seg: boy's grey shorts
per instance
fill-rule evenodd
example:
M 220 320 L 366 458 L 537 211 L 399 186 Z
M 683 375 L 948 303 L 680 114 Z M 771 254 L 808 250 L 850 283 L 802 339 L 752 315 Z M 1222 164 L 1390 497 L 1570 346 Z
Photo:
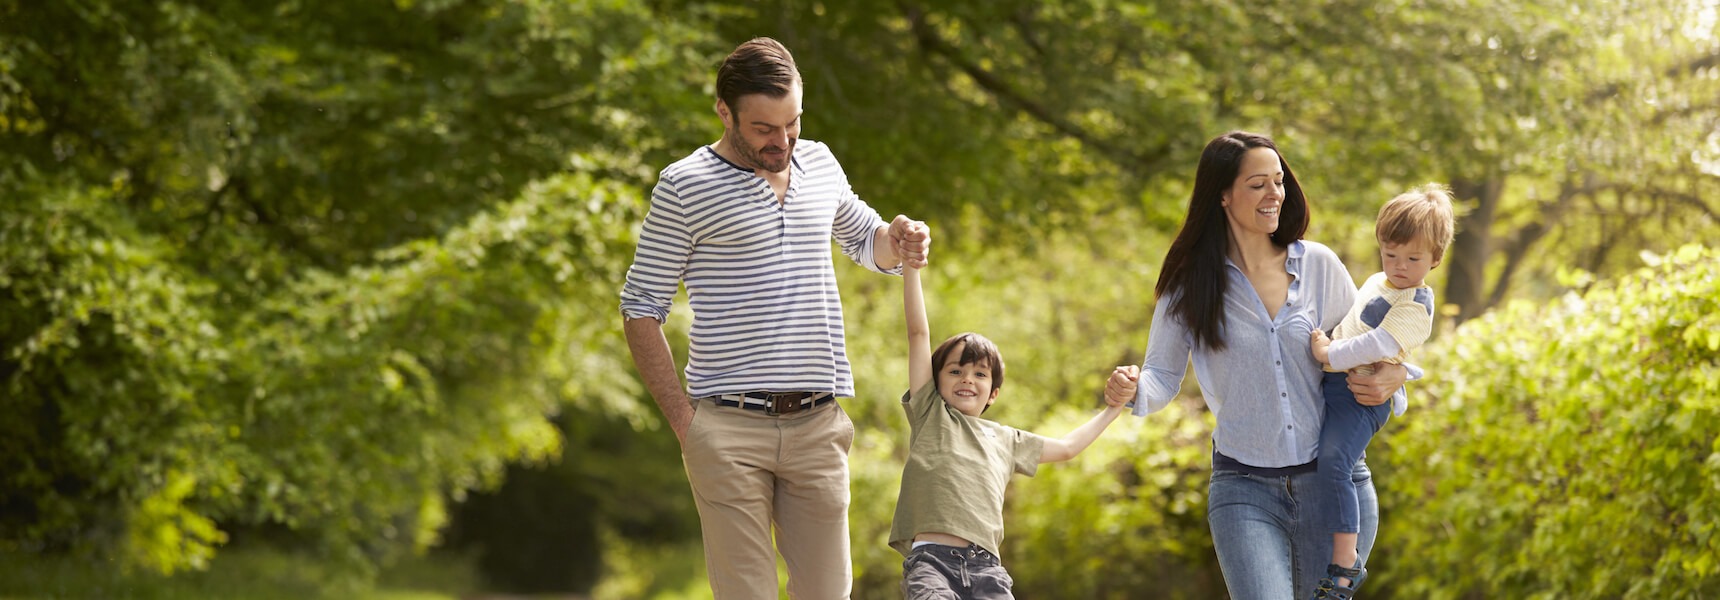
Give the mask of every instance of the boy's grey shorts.
M 964 548 L 935 544 L 928 544 L 912 550 L 903 562 L 903 594 L 908 600 L 957 598 L 963 600 L 977 600 L 1014 599 L 1011 589 L 1013 581 L 996 556 L 974 544 Z

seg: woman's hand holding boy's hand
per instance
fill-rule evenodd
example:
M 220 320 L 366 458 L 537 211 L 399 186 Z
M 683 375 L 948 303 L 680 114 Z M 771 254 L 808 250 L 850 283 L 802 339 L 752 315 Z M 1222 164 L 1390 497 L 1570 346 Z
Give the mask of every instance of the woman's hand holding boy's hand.
M 1140 371 L 1140 367 L 1135 365 L 1118 366 L 1109 378 L 1104 392 L 1106 403 L 1112 407 L 1121 407 L 1135 399 Z

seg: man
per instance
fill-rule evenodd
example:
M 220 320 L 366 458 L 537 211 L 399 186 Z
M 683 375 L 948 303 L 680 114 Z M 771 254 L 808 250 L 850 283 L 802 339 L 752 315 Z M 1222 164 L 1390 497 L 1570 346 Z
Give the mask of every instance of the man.
M 790 52 L 775 40 L 760 37 L 739 46 L 718 69 L 716 112 L 725 126 L 722 138 L 662 170 L 620 298 L 626 333 L 635 364 L 678 440 L 700 515 L 710 582 L 716 598 L 777 598 L 772 526 L 789 572 L 788 591 L 792 597 L 824 600 L 850 597 L 852 577 L 847 520 L 849 485 L 847 458 L 854 427 L 834 398 L 853 396 L 852 373 L 845 353 L 842 315 L 832 262 L 831 239 L 854 261 L 876 272 L 898 274 L 903 264 L 925 266 L 931 240 L 924 226 L 900 215 L 889 225 L 853 192 L 840 165 L 824 144 L 799 140 L 803 84 Z M 685 282 L 694 316 L 684 391 L 661 328 L 679 284 Z

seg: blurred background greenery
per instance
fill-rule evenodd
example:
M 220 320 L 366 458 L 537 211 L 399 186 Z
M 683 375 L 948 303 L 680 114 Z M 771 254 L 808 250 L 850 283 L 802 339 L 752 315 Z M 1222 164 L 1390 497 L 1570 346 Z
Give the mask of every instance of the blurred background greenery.
M 711 2 L 556 0 L 237 1 L 0 0 L 0 598 L 445 598 L 517 593 L 600 598 L 704 598 L 699 530 L 676 447 L 635 375 L 620 333 L 617 291 L 658 169 L 720 135 L 712 89 L 717 61 L 742 40 L 768 34 L 792 48 L 807 83 L 804 136 L 831 144 L 861 196 L 881 212 L 927 220 L 937 240 L 927 282 L 934 336 L 976 329 L 999 342 L 1013 369 L 994 419 L 1027 429 L 1058 433 L 1085 419 L 1111 366 L 1137 361 L 1145 344 L 1158 263 L 1180 220 L 1201 145 L 1231 128 L 1273 134 L 1308 190 L 1316 213 L 1309 237 L 1334 246 L 1358 278 L 1377 269 L 1370 224 L 1380 202 L 1422 181 L 1450 182 L 1463 202 L 1459 238 L 1434 278 L 1445 311 L 1408 414 L 1387 429 L 1373 455 L 1384 519 L 1369 593 L 1382 598 L 1712 598 L 1720 591 L 1720 256 L 1709 250 L 1720 230 L 1720 7 L 1714 0 L 1471 0 L 1183 1 Z M 1024 598 L 1218 598 L 1224 594 L 1203 519 L 1210 420 L 1193 384 L 1166 413 L 1121 420 L 1084 456 L 1013 484 L 1004 554 Z M 898 280 L 839 264 L 859 393 L 843 404 L 860 426 L 852 454 L 856 598 L 895 598 L 900 558 L 884 545 L 906 444 Z M 689 315 L 680 306 L 668 326 L 682 358 Z

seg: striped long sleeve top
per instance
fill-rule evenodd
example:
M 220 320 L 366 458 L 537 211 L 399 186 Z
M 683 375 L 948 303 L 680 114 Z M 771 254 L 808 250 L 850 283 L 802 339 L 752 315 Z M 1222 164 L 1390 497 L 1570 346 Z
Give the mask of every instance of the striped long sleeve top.
M 794 147 L 789 186 L 780 204 L 768 182 L 747 168 L 728 162 L 707 145 L 664 169 L 654 190 L 633 261 L 620 294 L 624 317 L 665 319 L 680 285 L 684 283 L 694 316 L 686 375 L 689 395 L 695 398 L 750 391 L 817 391 L 852 397 L 854 381 L 845 350 L 843 318 L 832 259 L 832 237 L 846 257 L 875 272 L 873 241 L 875 231 L 887 223 L 852 191 L 844 172 L 825 144 L 800 138 Z

